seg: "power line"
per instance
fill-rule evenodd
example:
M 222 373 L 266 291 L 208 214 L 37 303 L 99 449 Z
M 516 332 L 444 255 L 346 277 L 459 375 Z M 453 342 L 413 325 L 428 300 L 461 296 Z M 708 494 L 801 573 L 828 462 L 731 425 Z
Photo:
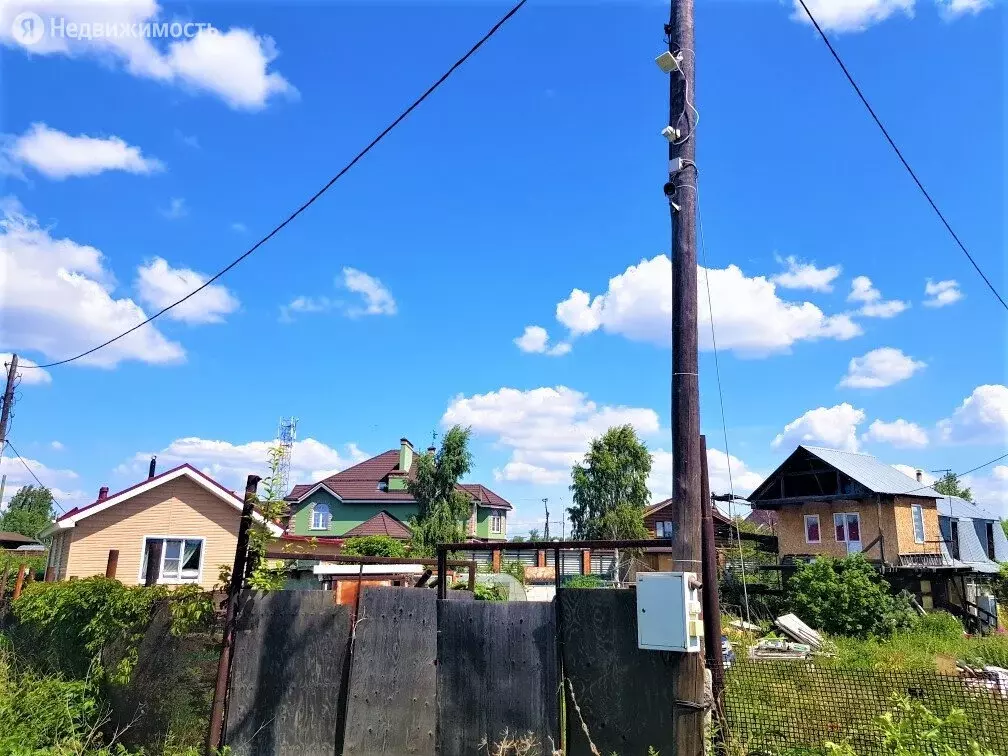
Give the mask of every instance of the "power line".
M 145 320 L 120 334 L 88 350 L 69 358 L 39 365 L 23 366 L 27 368 L 49 368 L 69 363 L 89 355 L 113 343 L 148 324 L 209 286 L 241 262 L 278 233 L 313 204 L 373 148 L 436 90 L 477 51 L 513 16 L 523 7 L 528 0 L 520 0 L 478 41 L 436 81 L 365 147 L 331 179 L 320 189 L 276 227 L 241 255 L 193 291 L 159 311 Z
M 963 477 L 1002 460 L 1008 458 L 1008 452 L 996 458 L 983 463 L 969 470 L 955 474 L 957 478 Z M 929 485 L 924 485 L 908 491 L 902 492 L 902 495 L 910 494 L 927 488 L 931 488 L 934 484 Z
M 697 171 L 697 186 L 693 187 L 696 194 L 698 222 L 705 282 L 708 301 L 709 314 L 720 407 L 730 494 L 728 505 L 730 519 L 734 521 L 740 560 L 744 602 L 747 622 L 751 622 L 751 617 L 747 590 L 745 562 L 741 544 L 740 524 L 733 514 L 733 503 L 735 499 L 724 404 L 714 321 L 711 290 L 709 280 L 709 267 L 707 259 L 698 186 L 699 182 L 699 172 Z
M 994 295 L 1007 311 L 1008 305 L 985 274 L 949 223 L 908 162 L 856 82 L 843 61 L 833 46 L 806 4 L 805 0 L 799 0 L 803 8 L 851 85 L 888 142 L 915 183 L 954 240 Z
M 6 446 L 12 450 L 22 464 L 39 486 L 49 491 L 51 497 L 52 489 L 42 483 L 36 474 L 24 460 L 8 438 L 6 441 Z M 66 509 L 52 496 L 52 501 L 62 512 L 66 512 Z

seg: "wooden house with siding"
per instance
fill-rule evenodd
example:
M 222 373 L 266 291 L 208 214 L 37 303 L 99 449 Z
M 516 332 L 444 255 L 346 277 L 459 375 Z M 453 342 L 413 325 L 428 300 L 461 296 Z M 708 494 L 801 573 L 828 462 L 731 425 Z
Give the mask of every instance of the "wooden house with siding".
M 163 584 L 196 584 L 208 589 L 218 582 L 219 567 L 233 563 L 243 502 L 239 496 L 189 464 L 184 464 L 155 476 L 153 462 L 147 480 L 111 495 L 104 486 L 95 501 L 83 507 L 73 509 L 58 518 L 41 536 L 51 539 L 46 580 L 62 580 L 114 573 L 114 577 L 127 585 L 144 584 L 152 542 L 161 541 L 160 563 L 157 567 L 157 582 Z M 278 538 L 283 532 L 279 526 L 267 522 L 267 526 Z M 257 512 L 254 517 L 265 522 Z

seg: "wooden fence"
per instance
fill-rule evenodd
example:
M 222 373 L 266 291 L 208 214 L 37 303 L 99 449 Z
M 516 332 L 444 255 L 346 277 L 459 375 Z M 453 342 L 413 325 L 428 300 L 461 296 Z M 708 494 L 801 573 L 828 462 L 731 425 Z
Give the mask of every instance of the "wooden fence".
M 457 599 L 471 594 L 449 592 L 453 599 L 439 603 L 431 590 L 373 587 L 362 590 L 356 626 L 351 628 L 349 607 L 335 605 L 329 592 L 314 590 L 243 594 L 239 613 L 227 715 L 226 741 L 235 756 L 312 756 L 400 754 L 466 756 L 490 749 L 506 738 L 535 738 L 534 752 L 548 756 L 560 743 L 560 645 L 587 726 L 603 752 L 636 753 L 639 742 L 660 748 L 671 742 L 672 688 L 652 683 L 669 675 L 665 664 L 652 652 L 640 652 L 636 646 L 636 615 L 629 591 L 561 590 L 560 616 L 555 602 L 488 602 Z M 567 739 L 571 756 L 591 753 L 579 718 L 567 717 Z M 561 645 L 557 621 L 565 628 Z

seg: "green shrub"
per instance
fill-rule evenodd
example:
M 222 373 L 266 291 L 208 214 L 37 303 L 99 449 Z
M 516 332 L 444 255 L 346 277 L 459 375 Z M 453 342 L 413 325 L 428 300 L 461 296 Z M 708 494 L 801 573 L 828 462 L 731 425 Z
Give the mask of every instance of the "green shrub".
M 581 588 L 588 589 L 601 587 L 602 581 L 599 576 L 590 574 L 584 575 L 573 575 L 565 578 L 562 587 L 567 588 Z
M 801 566 L 789 582 L 790 600 L 793 610 L 801 619 L 815 628 L 831 634 L 860 638 L 889 636 L 896 630 L 912 628 L 916 617 L 906 595 L 894 596 L 873 566 L 860 555 L 853 555 L 840 560 L 819 556 L 813 561 Z
M 402 558 L 407 555 L 407 549 L 404 543 L 389 536 L 383 535 L 351 537 L 345 541 L 341 549 L 341 554 L 351 556 L 365 556 Z
M 508 590 L 506 586 L 497 584 L 477 583 L 474 587 L 474 599 L 479 600 L 500 602 L 508 599 Z
M 196 586 L 183 586 L 170 590 L 166 586 L 142 587 L 126 587 L 116 580 L 103 577 L 92 577 L 74 581 L 29 584 L 12 606 L 16 624 L 9 630 L 18 652 L 40 669 L 63 674 L 68 678 L 83 679 L 91 672 L 106 676 L 113 682 L 127 682 L 155 601 L 170 598 L 173 621 L 172 631 L 179 635 L 209 621 L 214 609 L 211 597 Z M 102 653 L 112 649 L 116 650 L 115 659 Z

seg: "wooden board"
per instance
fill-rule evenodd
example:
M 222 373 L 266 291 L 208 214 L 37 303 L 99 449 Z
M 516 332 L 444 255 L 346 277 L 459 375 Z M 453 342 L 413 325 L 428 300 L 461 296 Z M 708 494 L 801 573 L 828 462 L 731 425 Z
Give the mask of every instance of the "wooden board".
M 438 756 L 471 756 L 481 751 L 492 753 L 503 736 L 519 737 L 532 732 L 542 746 L 531 752 L 549 756 L 553 746 L 559 746 L 555 611 L 553 603 L 464 601 L 442 601 L 438 607 Z
M 306 590 L 268 593 L 245 591 L 240 602 L 227 716 L 226 743 L 231 746 L 233 756 L 332 756 L 339 751 L 342 740 L 342 711 L 345 705 L 344 692 L 350 624 L 349 609 L 334 604 L 332 595 L 328 591 Z
M 414 754 L 429 756 L 435 755 L 437 618 L 436 591 L 410 588 L 366 587 L 362 589 L 359 619 L 357 625 L 348 697 L 344 756 L 358 756 Z
M 662 754 L 675 754 L 673 749 L 674 655 L 668 652 L 638 650 L 635 593 L 629 590 L 561 589 L 559 593 L 563 639 L 564 673 L 573 685 L 580 718 L 567 688 L 567 756 L 591 756 L 591 750 L 582 727 L 582 718 L 600 754 L 647 754 L 650 746 Z

